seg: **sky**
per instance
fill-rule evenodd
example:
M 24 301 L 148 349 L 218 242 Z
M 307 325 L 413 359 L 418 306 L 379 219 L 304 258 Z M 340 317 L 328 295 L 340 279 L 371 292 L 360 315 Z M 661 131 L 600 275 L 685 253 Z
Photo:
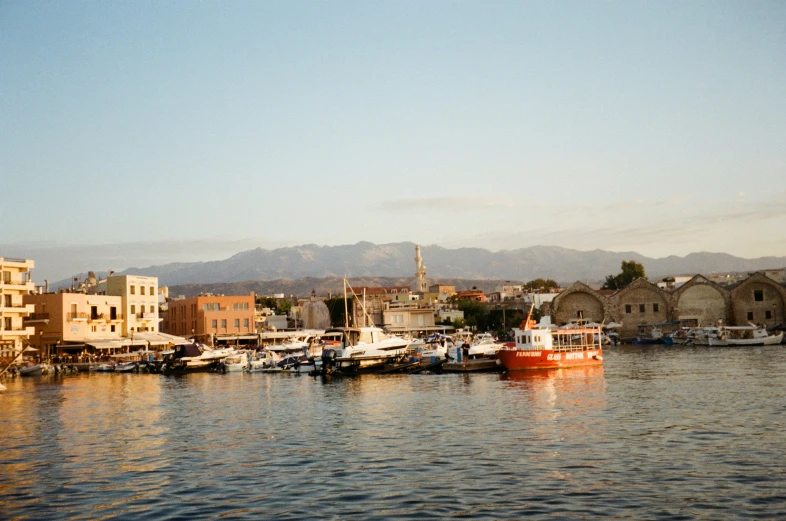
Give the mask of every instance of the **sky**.
M 44 2 L 0 1 L 0 177 L 5 188 L 0 207 L 0 256 L 42 257 L 44 273 L 56 278 L 77 251 L 96 270 L 177 261 L 221 259 L 251 247 L 273 248 L 309 243 L 328 245 L 409 241 L 450 247 L 471 246 L 498 250 L 548 244 L 583 250 L 635 251 L 653 258 L 709 250 L 748 258 L 786 255 L 786 1 L 565 2 L 432 1 Z

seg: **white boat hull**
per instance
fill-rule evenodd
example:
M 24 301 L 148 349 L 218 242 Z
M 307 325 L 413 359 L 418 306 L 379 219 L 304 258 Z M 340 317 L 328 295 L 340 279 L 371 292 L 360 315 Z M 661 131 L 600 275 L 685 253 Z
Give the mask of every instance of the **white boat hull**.
M 756 346 L 777 345 L 782 342 L 784 333 L 782 332 L 777 335 L 772 335 L 762 338 L 740 339 L 731 339 L 721 340 L 713 338 L 709 338 L 709 345 L 721 347 L 724 346 L 732 347 L 737 346 Z

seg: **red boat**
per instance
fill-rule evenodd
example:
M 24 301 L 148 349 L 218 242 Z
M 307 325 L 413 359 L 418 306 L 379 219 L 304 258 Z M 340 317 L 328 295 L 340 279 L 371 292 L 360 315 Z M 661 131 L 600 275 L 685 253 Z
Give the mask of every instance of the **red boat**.
M 567 367 L 601 365 L 602 361 L 601 332 L 599 327 L 575 327 L 564 329 L 557 329 L 550 325 L 550 321 L 546 319 L 537 326 L 531 326 L 526 329 L 514 328 L 515 338 L 515 346 L 506 346 L 498 351 L 498 358 L 507 370 L 512 370 L 562 368 Z

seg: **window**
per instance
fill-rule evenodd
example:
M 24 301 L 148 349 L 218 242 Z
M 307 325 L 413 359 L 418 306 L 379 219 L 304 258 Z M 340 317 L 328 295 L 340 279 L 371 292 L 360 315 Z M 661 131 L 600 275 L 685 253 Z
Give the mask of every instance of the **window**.
M 10 284 L 11 282 L 11 272 L 9 271 L 3 271 L 3 282 L 7 284 Z
M 154 286 L 150 286 L 149 289 L 149 294 L 151 295 L 155 295 L 155 293 Z
M 238 329 L 239 329 L 240 325 L 240 319 L 234 319 L 234 327 Z
M 130 294 L 135 294 L 135 287 L 134 285 L 130 285 Z
M 117 318 L 117 311 L 116 307 L 112 306 L 114 307 L 110 307 L 110 319 L 112 320 L 116 320 Z
M 249 328 L 249 320 L 250 319 L 246 318 L 244 320 L 244 328 Z
M 753 312 L 747 312 L 747 320 L 753 321 Z
M 653 303 L 653 312 L 659 312 L 659 304 L 657 303 Z
M 639 307 L 640 313 L 644 313 L 645 311 L 645 304 L 640 304 Z
M 8 331 L 12 330 L 12 322 L 10 317 L 5 317 L 4 320 L 4 329 Z
M 8 307 L 12 307 L 12 295 L 8 294 L 6 294 L 5 297 L 5 306 Z
M 765 312 L 765 319 L 769 320 L 770 319 L 772 318 L 772 312 L 768 310 L 766 311 Z
M 116 331 L 116 327 L 115 325 L 111 325 L 110 327 L 111 332 L 115 332 Z
M 764 294 L 763 290 L 755 290 L 754 293 L 754 300 L 758 302 L 764 301 Z
M 145 287 L 141 285 L 140 286 L 140 295 L 145 295 Z
M 149 306 L 149 311 L 150 313 L 154 313 L 155 312 L 154 310 L 154 306 L 150 305 L 152 306 Z
M 625 307 L 625 312 L 627 313 L 631 313 L 632 311 L 631 305 L 630 304 L 626 304 Z
M 132 314 L 134 314 L 136 310 L 136 309 L 135 305 L 131 305 L 130 308 L 131 315 Z
M 249 309 L 248 304 L 247 302 L 244 302 L 240 303 L 234 303 L 233 306 L 233 310 L 238 311 L 243 310 L 247 310 Z
M 211 322 L 211 326 L 213 329 L 217 329 L 218 323 L 217 319 L 213 319 Z
M 227 320 L 225 319 L 221 319 L 221 327 L 225 329 L 226 329 L 227 325 Z
M 97 306 L 91 306 L 91 311 L 90 316 L 91 320 L 95 320 L 98 319 L 98 315 Z
M 91 325 L 91 332 L 96 332 L 97 330 L 97 326 L 93 325 L 92 327 Z

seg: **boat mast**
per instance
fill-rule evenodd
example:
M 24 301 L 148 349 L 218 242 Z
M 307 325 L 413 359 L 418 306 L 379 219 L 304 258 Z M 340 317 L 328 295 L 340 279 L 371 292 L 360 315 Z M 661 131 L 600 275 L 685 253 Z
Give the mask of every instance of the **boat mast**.
M 346 288 L 347 284 L 346 277 L 346 276 L 344 276 L 343 281 L 344 302 L 345 312 L 345 327 L 347 328 L 349 327 L 348 318 L 349 320 L 348 311 L 347 297 Z

